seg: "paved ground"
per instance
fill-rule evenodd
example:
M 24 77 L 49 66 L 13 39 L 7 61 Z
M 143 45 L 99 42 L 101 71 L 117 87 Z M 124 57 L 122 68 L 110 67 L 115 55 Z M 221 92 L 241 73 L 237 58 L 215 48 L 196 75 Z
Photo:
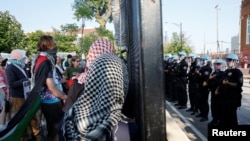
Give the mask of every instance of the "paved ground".
M 175 107 L 173 103 L 166 101 L 166 105 L 167 131 L 167 135 L 168 141 L 207 141 L 207 124 L 211 119 L 211 113 L 209 113 L 209 120 L 206 122 L 199 122 L 198 118 L 192 115 L 184 109 L 180 110 Z M 243 94 L 248 95 L 249 94 L 250 96 L 250 79 L 244 79 L 244 81 Z M 243 116 L 238 120 L 241 121 L 245 121 L 245 125 L 248 120 L 249 120 L 249 117 L 245 117 Z M 242 109 L 239 112 L 240 115 L 244 114 L 241 112 L 247 112 Z M 243 106 L 245 104 L 249 105 L 248 101 L 244 101 L 248 103 L 243 102 Z

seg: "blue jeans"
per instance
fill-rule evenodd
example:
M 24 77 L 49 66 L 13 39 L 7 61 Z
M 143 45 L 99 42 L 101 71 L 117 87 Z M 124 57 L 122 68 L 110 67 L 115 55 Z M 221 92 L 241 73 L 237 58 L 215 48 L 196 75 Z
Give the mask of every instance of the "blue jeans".
M 125 13 L 125 0 L 111 0 L 112 15 L 113 19 L 115 32 L 115 36 L 116 44 L 120 47 L 126 47 L 126 36 L 125 32 L 126 34 L 125 27 L 126 22 Z

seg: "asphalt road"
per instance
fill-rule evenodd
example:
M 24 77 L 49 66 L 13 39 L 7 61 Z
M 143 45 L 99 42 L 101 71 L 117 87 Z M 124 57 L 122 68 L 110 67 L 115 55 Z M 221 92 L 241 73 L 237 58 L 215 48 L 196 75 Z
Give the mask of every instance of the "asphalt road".
M 166 101 L 166 108 L 169 113 L 181 129 L 187 136 L 191 141 L 207 141 L 207 125 L 208 123 L 211 119 L 211 111 L 209 114 L 209 120 L 205 122 L 200 122 L 199 119 L 201 118 L 198 118 L 193 115 L 191 115 L 191 112 L 187 112 L 186 110 L 188 109 L 182 109 L 181 110 L 174 106 L 174 103 L 173 103 Z M 243 92 L 242 105 L 238 110 L 238 117 L 239 125 L 250 125 L 250 88 L 249 79 L 245 79 L 244 81 Z M 189 108 L 189 102 L 188 104 L 188 108 Z

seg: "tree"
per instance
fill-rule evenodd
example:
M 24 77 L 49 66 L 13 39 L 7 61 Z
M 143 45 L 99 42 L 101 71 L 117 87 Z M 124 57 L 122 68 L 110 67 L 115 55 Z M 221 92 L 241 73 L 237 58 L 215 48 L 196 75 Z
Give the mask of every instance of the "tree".
M 59 34 L 58 34 L 55 34 L 54 37 L 57 44 L 59 50 L 57 51 L 64 52 L 75 52 L 79 54 L 80 53 L 80 49 L 78 45 L 77 47 L 76 40 L 76 35 Z
M 164 53 L 178 54 L 178 52 L 183 51 L 185 51 L 188 55 L 188 53 L 192 52 L 192 48 L 194 47 L 189 46 L 188 43 L 189 39 L 187 37 L 186 38 L 184 34 L 180 35 L 183 37 L 181 38 L 175 31 L 172 35 L 171 40 L 169 44 L 168 43 L 164 44 Z
M 78 31 L 79 28 L 78 27 L 75 23 L 73 24 L 71 24 L 61 25 L 61 29 L 62 33 L 67 33 L 71 35 L 75 35 Z
M 9 11 L 1 12 L 0 10 L 0 48 L 1 52 L 7 52 L 7 53 L 11 52 L 12 49 L 17 49 L 15 48 L 23 49 L 25 46 L 26 45 L 25 40 L 25 36 L 23 31 L 21 28 L 21 24 L 16 20 L 14 16 L 10 15 Z
M 106 28 L 106 23 L 109 21 L 111 21 L 111 11 L 110 0 L 75 0 L 73 4 L 73 8 L 75 11 L 75 15 L 78 20 L 83 18 L 88 19 L 90 20 L 95 19 L 97 23 L 99 23 L 101 28 Z
M 37 31 L 29 33 L 26 34 L 27 38 L 26 37 L 27 44 L 25 48 L 25 49 L 27 52 L 27 56 L 33 56 L 36 52 L 37 54 L 37 44 L 40 37 L 40 36 L 44 34 L 43 31 L 39 30 L 37 30 Z
M 49 33 L 45 33 L 42 31 L 38 30 L 34 32 L 30 33 L 27 34 L 27 39 L 26 37 L 27 45 L 25 48 L 25 49 L 27 52 L 28 56 L 30 56 L 34 55 L 37 51 L 37 43 L 41 35 L 46 34 L 48 34 L 54 37 L 55 40 L 58 48 L 58 51 L 63 52 L 75 52 L 80 53 L 80 49 L 78 45 L 77 47 L 76 40 L 76 34 L 70 35 L 63 33 L 59 30 L 55 29 L 53 29 L 53 32 Z

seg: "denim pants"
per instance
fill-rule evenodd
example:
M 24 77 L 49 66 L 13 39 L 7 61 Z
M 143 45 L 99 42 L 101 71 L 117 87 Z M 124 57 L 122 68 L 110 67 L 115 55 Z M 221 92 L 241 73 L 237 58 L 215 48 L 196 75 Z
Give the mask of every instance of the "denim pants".
M 126 47 L 126 31 L 125 27 L 126 23 L 125 12 L 125 0 L 111 0 L 112 15 L 113 19 L 115 32 L 115 36 L 116 44 L 120 47 Z

